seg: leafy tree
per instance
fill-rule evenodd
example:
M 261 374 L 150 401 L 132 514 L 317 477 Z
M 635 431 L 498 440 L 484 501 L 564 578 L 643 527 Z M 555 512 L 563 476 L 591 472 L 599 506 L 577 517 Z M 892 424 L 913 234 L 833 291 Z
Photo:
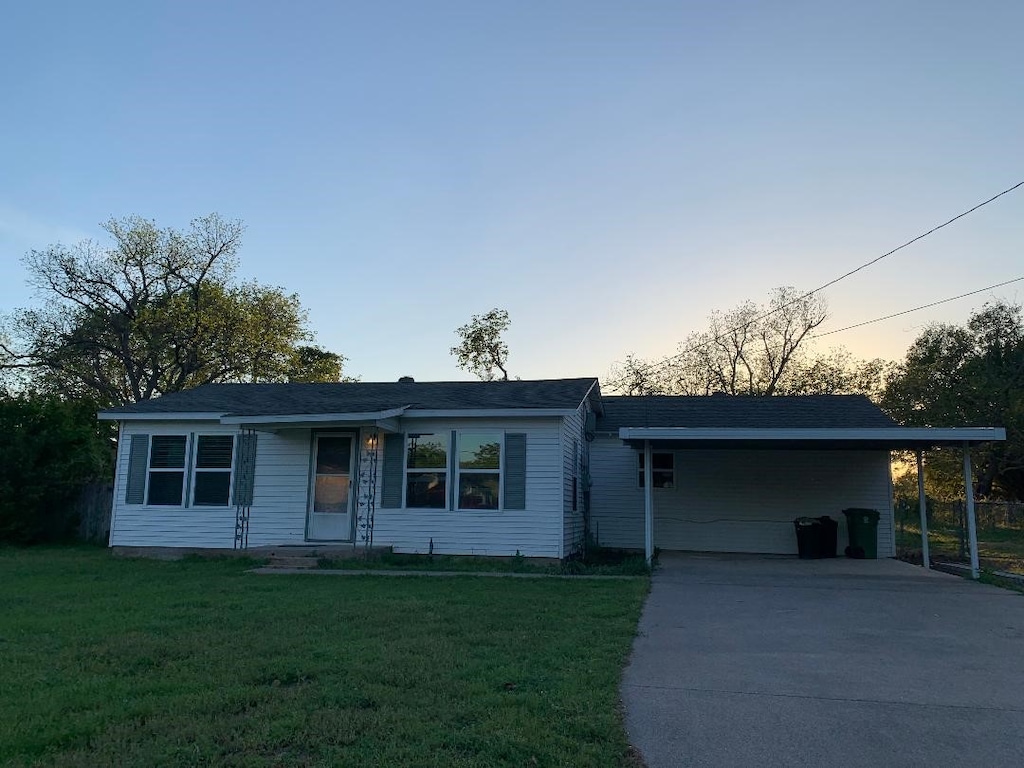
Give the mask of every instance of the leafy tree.
M 103 226 L 114 242 L 105 249 L 88 240 L 71 247 L 60 245 L 29 253 L 24 260 L 32 284 L 43 302 L 39 308 L 16 310 L 0 337 L 0 367 L 29 374 L 29 380 L 43 389 L 65 395 L 94 397 L 102 404 L 125 404 L 208 383 L 226 382 L 305 380 L 339 380 L 343 358 L 310 345 L 311 337 L 298 297 L 276 288 L 234 281 L 243 225 L 212 215 L 193 221 L 187 231 L 158 228 L 154 222 L 136 217 L 109 221 Z
M 96 423 L 96 403 L 87 400 L 69 401 L 40 394 L 22 393 L 15 396 L 0 395 L 0 432 L 5 436 L 0 442 L 0 541 L 23 544 L 70 538 L 77 522 L 70 514 L 73 502 L 85 482 L 108 476 L 112 462 L 112 446 L 108 425 Z
M 469 323 L 458 328 L 455 333 L 461 338 L 461 343 L 450 349 L 450 353 L 456 357 L 458 367 L 471 372 L 482 380 L 491 381 L 499 378 L 507 382 L 509 377 L 506 365 L 509 352 L 508 347 L 501 335 L 511 326 L 507 310 L 495 308 L 483 315 L 474 315 Z
M 303 345 L 296 347 L 293 351 L 290 366 L 286 377 L 288 382 L 307 383 L 349 381 L 355 381 L 355 378 L 343 376 L 343 369 L 346 358 L 342 355 L 328 351 L 316 346 Z
M 938 324 L 929 326 L 910 347 L 904 360 L 889 377 L 882 406 L 900 422 L 915 426 L 1005 426 L 1008 440 L 976 447 L 972 452 L 978 496 L 1017 500 L 1024 499 L 1024 322 L 1021 305 L 996 301 L 973 313 L 965 326 Z M 930 451 L 926 475 L 932 493 L 947 497 L 957 495 L 962 487 L 962 469 L 959 449 Z

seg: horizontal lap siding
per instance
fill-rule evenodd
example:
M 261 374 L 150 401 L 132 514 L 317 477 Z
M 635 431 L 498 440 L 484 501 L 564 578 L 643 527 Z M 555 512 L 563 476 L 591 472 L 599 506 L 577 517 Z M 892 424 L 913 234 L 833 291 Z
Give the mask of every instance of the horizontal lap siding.
M 230 548 L 234 544 L 235 507 L 182 507 L 131 505 L 125 503 L 129 450 L 132 434 L 162 435 L 203 434 L 236 434 L 237 428 L 225 427 L 216 422 L 171 423 L 163 421 L 159 422 L 124 422 L 119 442 L 114 492 L 114 503 L 110 537 L 110 546 L 146 546 Z
M 568 557 L 579 552 L 582 548 L 584 533 L 584 523 L 580 464 L 588 445 L 583 437 L 584 405 L 580 410 L 563 420 L 562 430 L 563 478 L 563 557 Z M 573 511 L 573 476 L 577 476 L 576 499 L 576 511 Z M 574 456 L 574 440 L 577 447 L 578 455 Z
M 590 529 L 592 537 L 601 546 L 615 548 L 643 549 L 644 545 L 644 500 L 642 490 L 637 487 L 637 462 L 635 451 L 625 446 L 620 439 L 599 438 L 592 442 L 590 450 L 591 498 Z
M 249 546 L 300 544 L 304 542 L 309 489 L 311 433 L 307 428 L 270 433 L 258 433 L 253 505 L 250 509 Z
M 792 521 L 796 517 L 829 515 L 840 521 L 840 553 L 848 540 L 842 508 L 863 507 L 879 510 L 879 557 L 895 556 L 888 453 L 879 451 L 745 451 L 684 450 L 676 452 L 676 488 L 654 490 L 654 545 L 667 549 L 796 554 L 796 540 Z M 598 527 L 602 545 L 638 548 L 643 546 L 643 490 L 636 487 L 636 452 L 623 446 L 617 449 L 607 440 L 595 454 L 594 525 Z
M 453 430 L 499 430 L 527 433 L 527 460 L 526 509 L 513 511 L 456 511 L 413 509 L 377 509 L 374 519 L 374 545 L 394 546 L 398 552 L 427 553 L 433 540 L 433 552 L 441 554 L 495 555 L 514 555 L 517 551 L 524 556 L 541 557 L 559 557 L 562 539 L 563 490 L 559 419 L 500 420 L 408 421 L 405 428 L 419 432 L 449 432 Z M 379 504 L 381 497 L 379 484 L 377 498 Z M 378 483 L 383 474 L 378 471 Z

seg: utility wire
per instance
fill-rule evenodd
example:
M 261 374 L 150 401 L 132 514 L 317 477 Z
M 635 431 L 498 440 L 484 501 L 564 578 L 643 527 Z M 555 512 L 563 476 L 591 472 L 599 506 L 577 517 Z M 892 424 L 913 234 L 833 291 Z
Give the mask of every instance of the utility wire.
M 815 339 L 861 327 L 940 305 L 1024 280 L 1024 275 L 1016 278 L 1004 281 L 990 286 L 954 296 L 870 320 L 864 321 L 837 329 L 815 334 L 809 338 Z
M 689 353 L 722 339 L 752 323 L 759 322 L 857 273 L 965 217 L 1000 198 L 1024 186 L 1024 179 L 1012 186 L 981 202 L 891 250 L 835 278 L 812 290 L 741 325 L 726 331 L 719 335 L 693 345 L 673 355 L 656 362 L 640 366 L 638 370 L 646 372 L 665 366 Z M 614 388 L 627 381 L 628 377 L 623 377 L 618 380 L 609 382 L 608 386 Z

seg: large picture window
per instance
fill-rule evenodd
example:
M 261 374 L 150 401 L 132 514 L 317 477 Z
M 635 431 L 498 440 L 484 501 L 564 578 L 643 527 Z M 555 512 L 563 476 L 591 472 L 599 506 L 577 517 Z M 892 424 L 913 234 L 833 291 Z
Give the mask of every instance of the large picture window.
M 674 454 L 670 452 L 652 452 L 652 488 L 670 489 L 674 487 Z M 637 453 L 639 457 L 638 474 L 638 484 L 639 488 L 644 488 L 645 466 L 645 453 L 641 451 Z
M 458 499 L 457 508 L 464 510 L 487 509 L 494 510 L 499 509 L 501 462 L 501 455 L 503 436 L 500 432 L 475 433 L 466 432 L 458 434 Z
M 197 439 L 195 455 L 193 502 L 197 506 L 228 506 L 230 497 L 231 478 L 234 438 L 230 435 L 200 435 Z
M 183 501 L 187 439 L 185 435 L 166 436 L 160 435 L 151 437 L 149 460 L 147 504 L 157 506 L 181 506 Z
M 406 435 L 406 493 L 405 506 L 409 508 L 447 509 L 447 487 L 448 455 L 447 436 L 442 434 L 422 433 Z

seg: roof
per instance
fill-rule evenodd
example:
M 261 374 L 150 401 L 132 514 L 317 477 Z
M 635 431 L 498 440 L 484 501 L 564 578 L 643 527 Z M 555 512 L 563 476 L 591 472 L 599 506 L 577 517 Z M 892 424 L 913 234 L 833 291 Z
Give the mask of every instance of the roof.
M 588 396 L 597 397 L 596 377 L 531 381 L 397 382 L 369 383 L 210 384 L 122 407 L 108 409 L 100 413 L 108 418 L 132 414 L 215 414 L 247 416 L 303 415 L 382 412 L 397 409 L 450 411 L 532 409 L 576 409 Z
M 882 428 L 899 426 L 865 396 L 856 395 L 780 396 L 767 397 L 713 395 L 709 396 L 689 396 L 603 397 L 604 415 L 597 421 L 597 431 L 616 432 L 623 427 L 673 427 L 731 429 L 775 429 L 794 428 L 817 429 Z

